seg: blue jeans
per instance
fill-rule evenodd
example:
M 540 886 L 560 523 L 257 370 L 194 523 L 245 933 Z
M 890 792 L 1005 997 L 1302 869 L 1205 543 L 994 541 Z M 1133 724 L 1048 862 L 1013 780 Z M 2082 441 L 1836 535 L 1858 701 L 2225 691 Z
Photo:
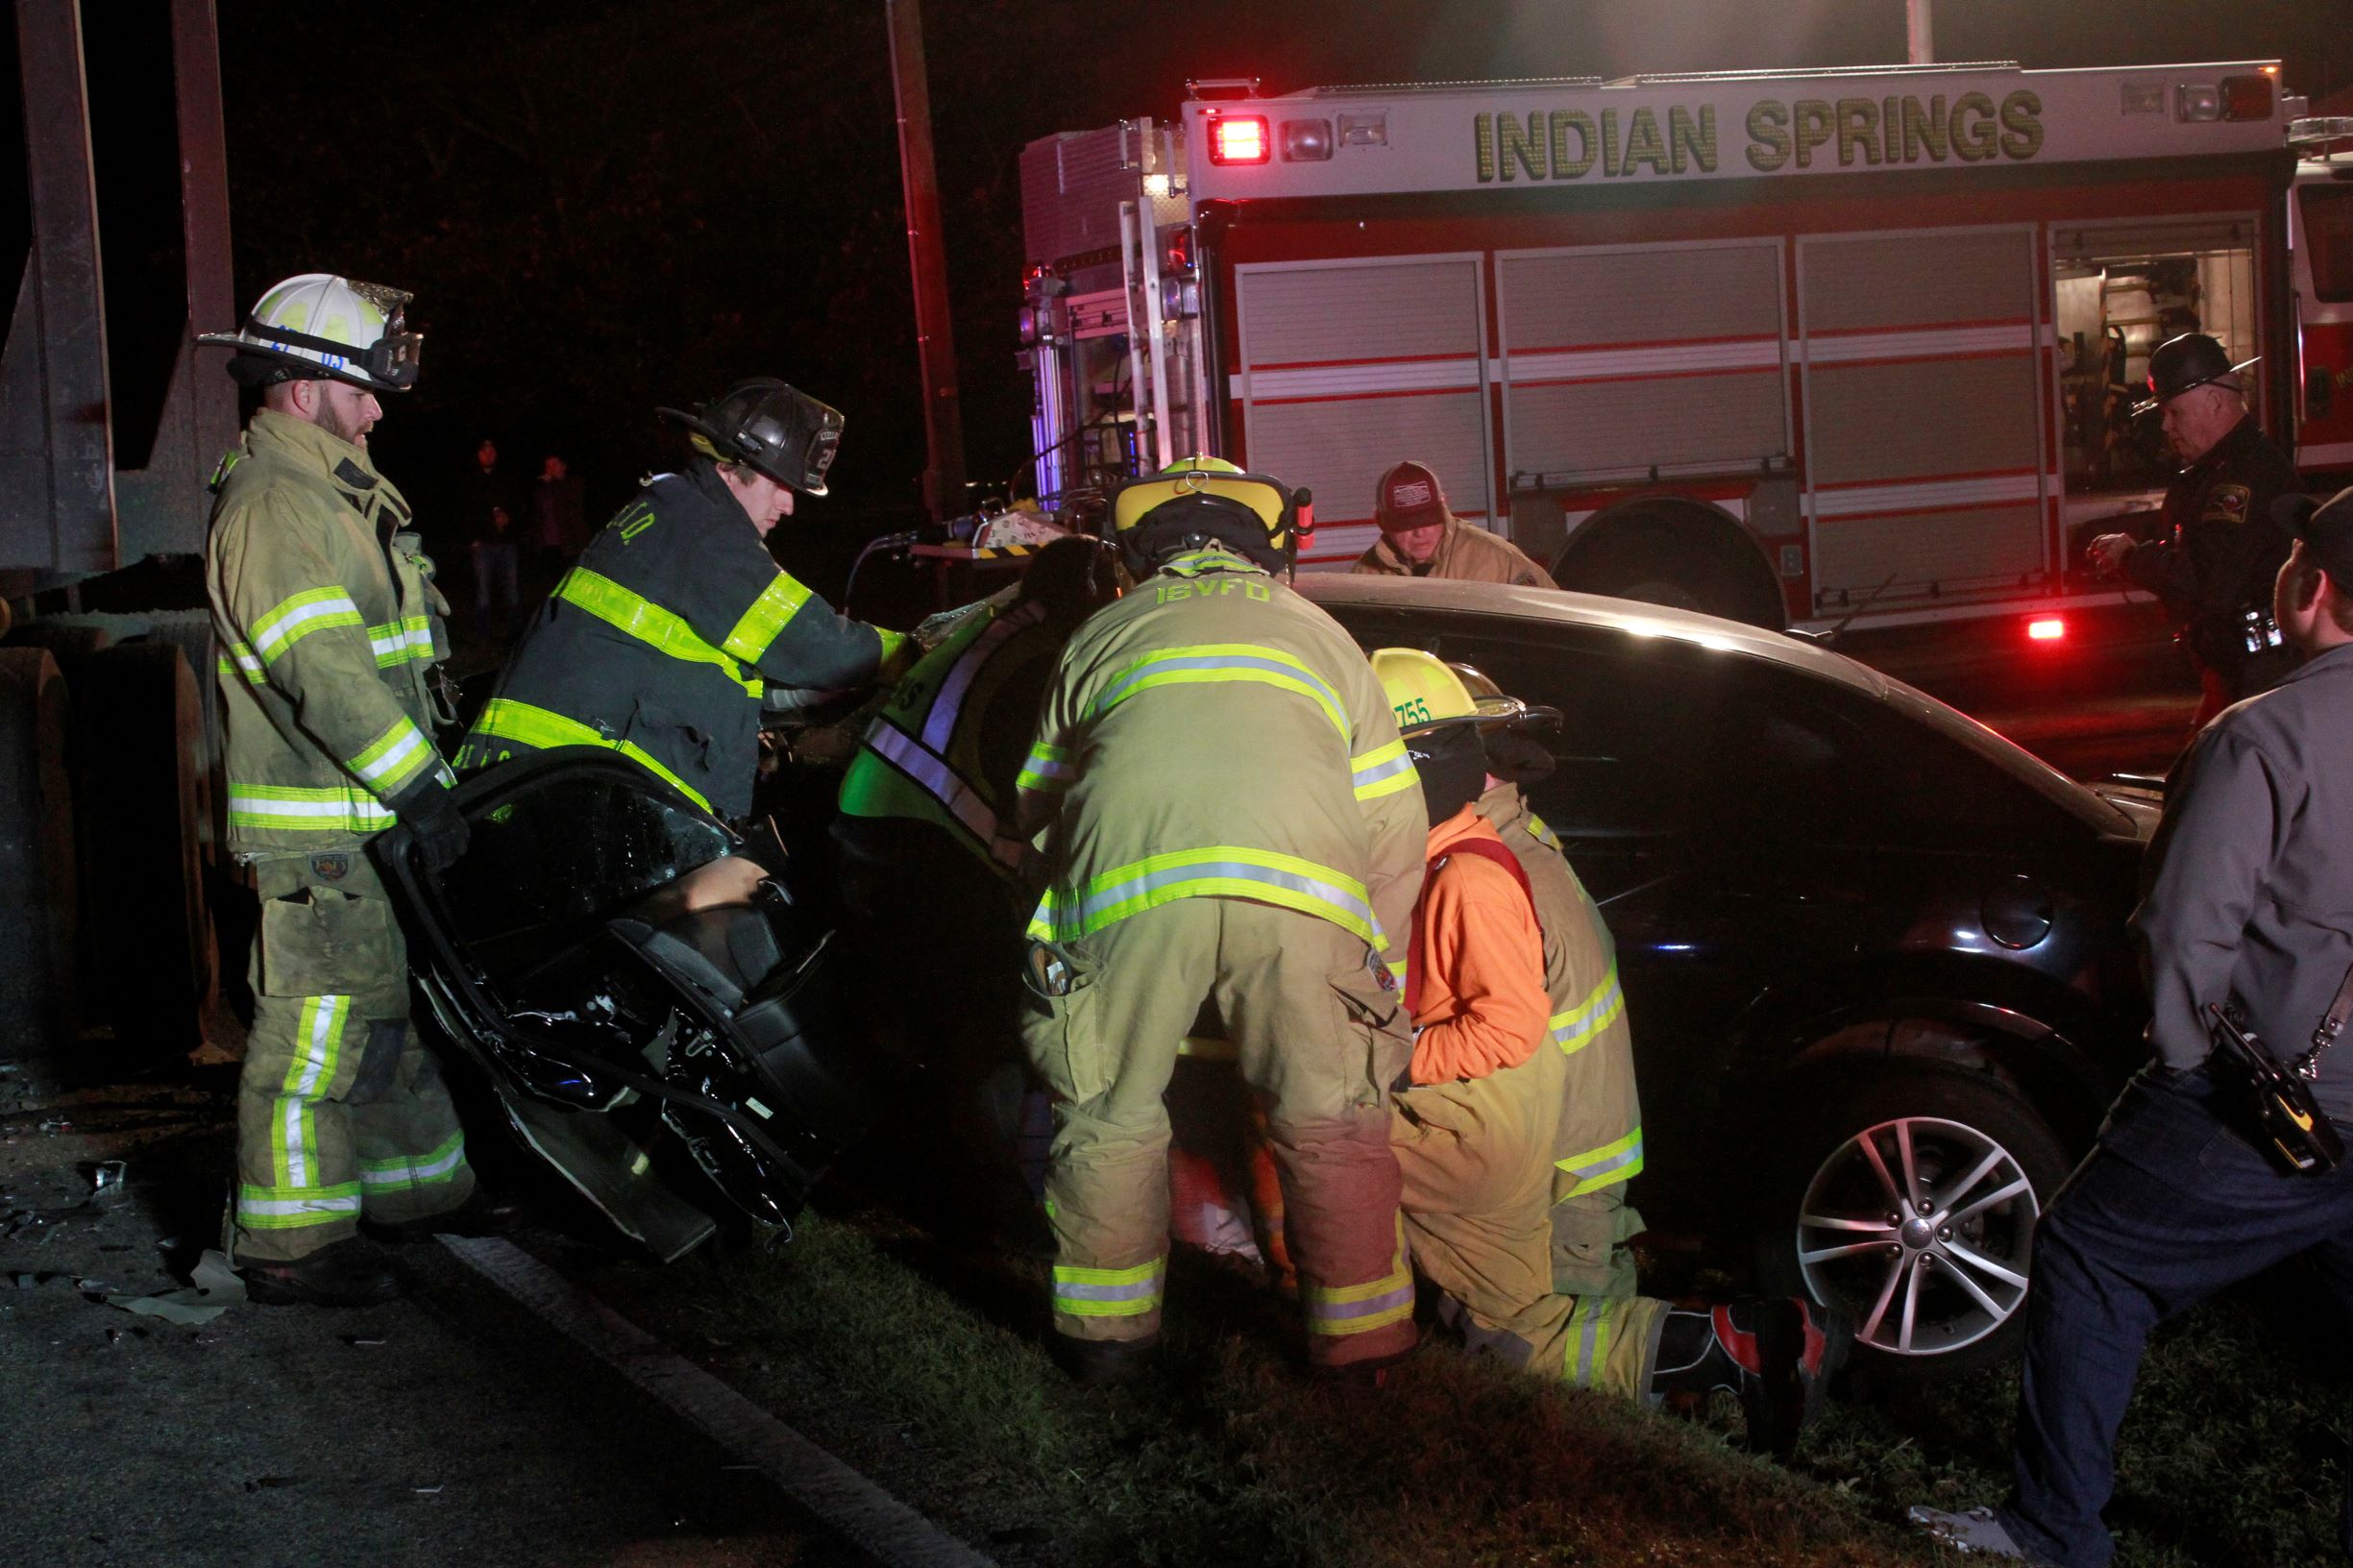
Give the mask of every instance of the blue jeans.
M 2344 1333 L 2345 1281 L 2353 1276 L 2353 1162 L 2320 1178 L 2283 1175 L 2219 1119 L 2206 1070 L 2176 1073 L 2152 1065 L 2131 1082 L 2111 1111 L 2095 1148 L 2061 1189 L 2037 1228 L 2014 1461 L 2014 1491 L 1998 1513 L 2022 1548 L 2063 1568 L 2100 1568 L 2115 1549 L 2099 1514 L 2113 1492 L 2116 1440 L 2150 1329 L 2230 1286 L 2312 1248 L 2338 1295 L 2333 1320 L 2316 1328 L 2316 1338 Z

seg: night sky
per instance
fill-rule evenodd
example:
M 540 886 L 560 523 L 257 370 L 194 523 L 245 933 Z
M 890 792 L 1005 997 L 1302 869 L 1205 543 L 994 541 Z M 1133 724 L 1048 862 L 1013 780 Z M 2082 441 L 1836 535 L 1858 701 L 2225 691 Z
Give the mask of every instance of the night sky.
M 488 432 L 525 462 L 561 447 L 588 470 L 598 502 L 613 502 L 662 450 L 650 406 L 709 396 L 740 374 L 777 374 L 844 408 L 848 422 L 831 500 L 813 527 L 853 539 L 906 519 L 923 462 L 888 58 L 880 5 L 785 0 L 469 4 L 426 0 L 352 10 L 276 0 L 233 0 L 221 15 L 240 309 L 277 276 L 334 270 L 411 288 L 429 339 L 425 380 L 379 435 L 380 457 L 424 501 Z M 970 470 L 976 478 L 1012 473 L 1027 454 L 1026 398 L 1013 362 L 1019 288 L 1018 153 L 1034 137 L 1177 109 L 1187 76 L 1259 75 L 1272 91 L 1326 83 L 1871 63 L 1903 58 L 1900 0 L 1765 4 L 1733 0 L 1360 0 L 1354 4 L 1221 0 L 932 0 L 925 19 Z M 1936 16 L 1939 58 L 2050 66 L 2281 57 L 2290 87 L 2316 97 L 2353 83 L 2353 0 L 1943 0 Z

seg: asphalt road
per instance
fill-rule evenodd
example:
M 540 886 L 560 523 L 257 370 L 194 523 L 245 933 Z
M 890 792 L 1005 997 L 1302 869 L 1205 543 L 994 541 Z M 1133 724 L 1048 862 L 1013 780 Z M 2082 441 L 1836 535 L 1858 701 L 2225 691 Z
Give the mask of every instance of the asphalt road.
M 0 1079 L 0 1560 L 28 1564 L 785 1564 L 850 1568 L 870 1560 L 754 1472 L 430 1244 L 402 1250 L 417 1288 L 392 1305 L 332 1312 L 242 1305 L 198 1329 L 135 1315 L 92 1299 L 100 1288 L 146 1293 L 173 1287 L 168 1263 L 191 1262 L 217 1224 L 228 1154 L 227 1100 L 215 1090 L 138 1085 L 62 1094 L 17 1068 Z M 89 1170 L 106 1158 L 125 1161 L 128 1180 L 113 1202 L 97 1201 Z

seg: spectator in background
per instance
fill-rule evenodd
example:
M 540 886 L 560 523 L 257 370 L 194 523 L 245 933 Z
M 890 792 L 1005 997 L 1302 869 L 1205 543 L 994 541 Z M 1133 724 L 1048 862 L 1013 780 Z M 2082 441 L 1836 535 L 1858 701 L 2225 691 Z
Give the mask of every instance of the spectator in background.
M 532 489 L 528 570 L 531 597 L 536 602 L 561 575 L 564 565 L 586 546 L 587 538 L 582 481 L 571 474 L 565 457 L 551 453 L 544 457 L 541 475 Z
M 464 506 L 474 581 L 473 631 L 476 637 L 503 640 L 511 630 L 519 607 L 518 564 L 520 497 L 511 474 L 500 468 L 496 443 L 485 435 L 476 450 L 476 469 L 468 478 Z M 495 601 L 498 615 L 495 626 L 490 618 Z

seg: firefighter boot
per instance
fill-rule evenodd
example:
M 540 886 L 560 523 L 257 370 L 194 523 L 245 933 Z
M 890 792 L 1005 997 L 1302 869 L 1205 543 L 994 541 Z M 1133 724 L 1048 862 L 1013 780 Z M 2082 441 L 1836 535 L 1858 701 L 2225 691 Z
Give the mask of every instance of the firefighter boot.
M 1131 1384 L 1146 1369 L 1158 1345 L 1157 1337 L 1142 1339 L 1083 1339 L 1056 1333 L 1052 1340 L 1051 1357 L 1064 1373 L 1081 1386 L 1101 1387 Z
M 373 1245 L 352 1237 L 292 1260 L 241 1261 L 237 1271 L 245 1283 L 247 1298 L 258 1304 L 348 1307 L 371 1305 L 394 1299 L 405 1291 L 405 1283 Z
M 1835 1309 L 1819 1309 L 1793 1298 L 1758 1298 L 1700 1310 L 1679 1309 L 1670 1312 L 1662 1331 L 1649 1390 L 1654 1400 L 1678 1395 L 1701 1398 L 1717 1387 L 1735 1391 L 1741 1400 L 1751 1450 L 1787 1458 L 1794 1452 L 1801 1433 L 1817 1420 L 1826 1405 L 1828 1385 L 1851 1345 L 1851 1324 L 1845 1313 Z

